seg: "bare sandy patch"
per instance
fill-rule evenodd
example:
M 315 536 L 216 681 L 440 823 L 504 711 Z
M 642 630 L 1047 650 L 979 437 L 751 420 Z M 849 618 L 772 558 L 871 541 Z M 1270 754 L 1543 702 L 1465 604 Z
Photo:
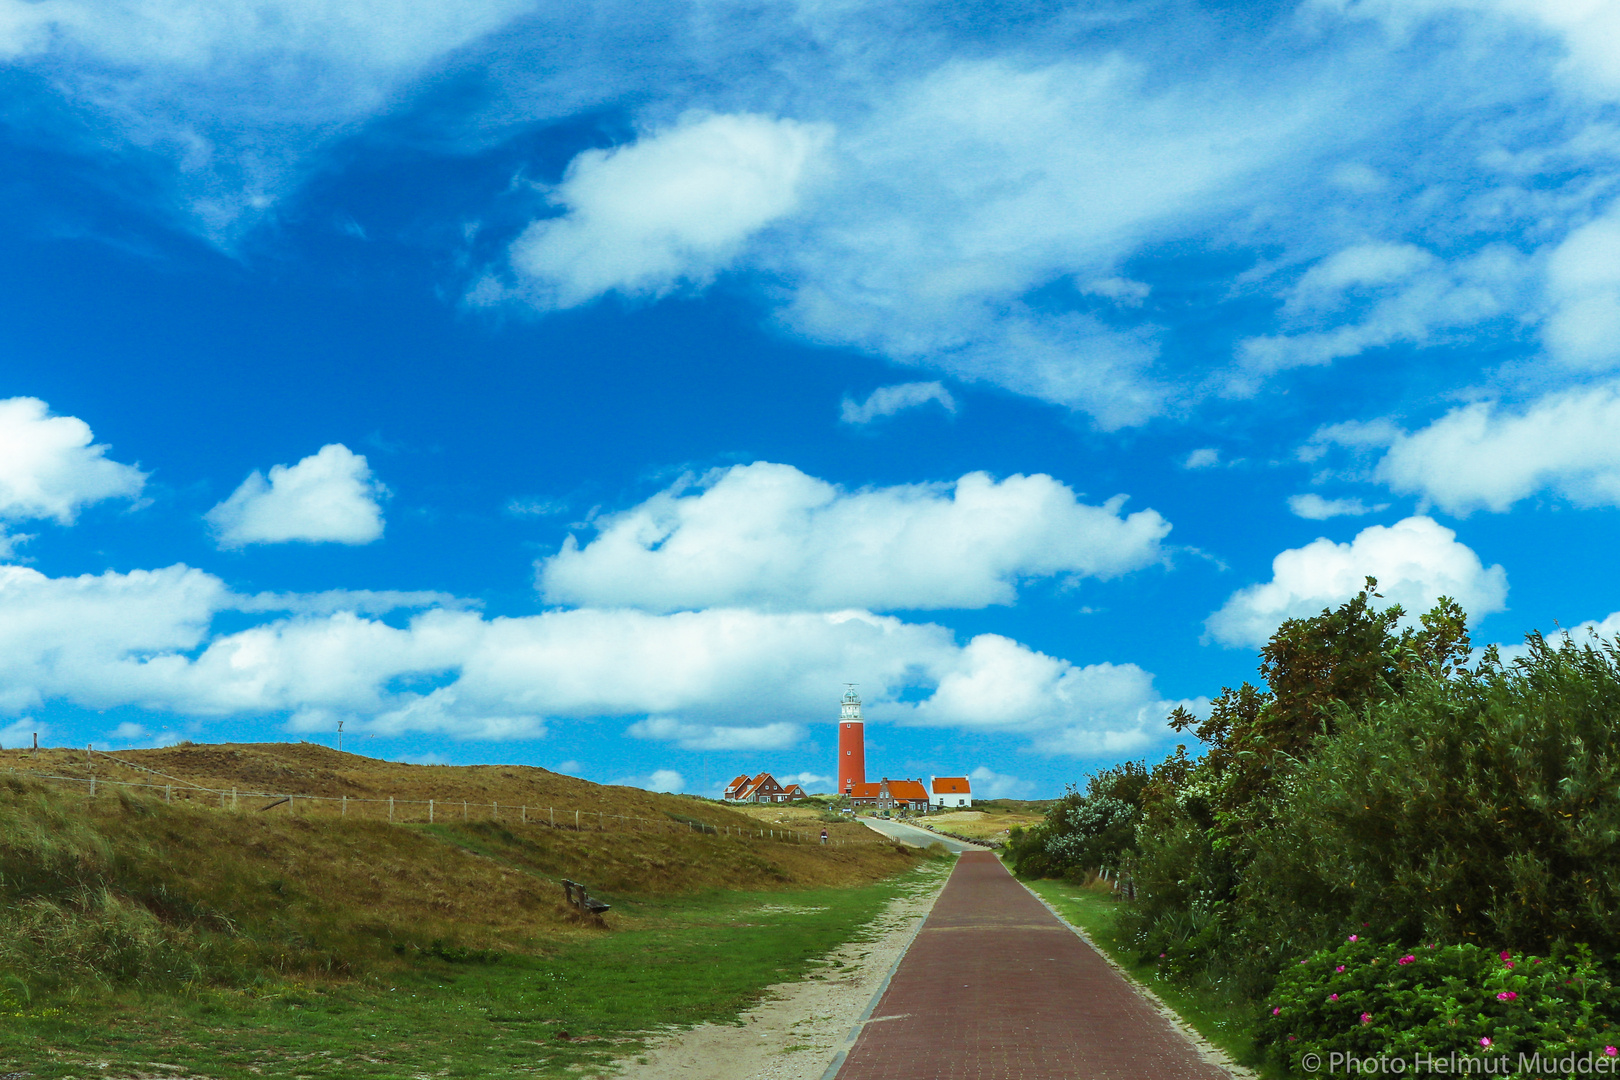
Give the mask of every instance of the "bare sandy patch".
M 869 928 L 867 939 L 852 942 L 822 958 L 823 971 L 798 982 L 772 986 L 761 1003 L 740 1016 L 735 1024 L 706 1024 L 662 1036 L 644 1053 L 616 1063 L 619 1075 L 637 1080 L 820 1080 L 838 1052 L 848 1048 L 856 1025 L 933 906 L 949 873 L 930 873 L 889 904 Z

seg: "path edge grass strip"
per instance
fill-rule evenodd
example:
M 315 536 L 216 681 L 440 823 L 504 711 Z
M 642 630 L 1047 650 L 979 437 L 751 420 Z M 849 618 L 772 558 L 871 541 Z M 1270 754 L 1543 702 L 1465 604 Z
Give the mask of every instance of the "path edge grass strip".
M 1105 945 L 1097 940 L 1084 928 L 1073 921 L 1027 883 L 1013 875 L 1022 887 L 1099 956 L 1178 1031 L 1191 1043 L 1201 1057 L 1225 1071 L 1237 1080 L 1260 1080 L 1261 1074 L 1237 1062 L 1229 1052 L 1215 1041 L 1215 1033 L 1204 1031 L 1174 1008 L 1140 979 Z
M 899 967 L 930 917 L 934 905 L 957 868 L 953 865 L 951 872 L 945 875 L 937 888 L 929 905 L 872 996 L 866 1007 L 858 1017 L 843 1045 L 837 1052 L 823 1075 L 821 1080 L 834 1080 L 868 1020 L 882 999 Z

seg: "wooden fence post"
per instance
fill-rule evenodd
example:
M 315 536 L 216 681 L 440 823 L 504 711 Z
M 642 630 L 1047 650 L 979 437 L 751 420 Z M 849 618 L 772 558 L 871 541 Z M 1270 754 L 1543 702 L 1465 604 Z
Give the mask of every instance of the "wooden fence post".
M 463 819 L 464 821 L 468 820 L 468 805 L 466 799 L 463 802 Z
M 347 800 L 346 794 L 340 797 L 340 816 L 346 818 Z
M 391 794 L 388 798 L 389 813 L 388 820 L 392 824 L 394 820 L 394 798 Z
M 580 830 L 580 811 L 576 810 L 575 812 L 576 822 L 576 831 Z
M 172 803 L 172 785 L 165 785 L 165 800 L 166 804 Z
M 492 820 L 498 820 L 498 803 L 492 802 Z
M 520 807 L 520 817 L 522 822 L 526 824 L 527 823 L 526 810 L 526 804 Z
M 548 813 L 551 827 L 555 827 L 555 821 L 554 808 L 548 808 Z
M 429 804 L 429 819 L 431 825 L 435 820 L 435 811 L 434 800 L 430 797 Z

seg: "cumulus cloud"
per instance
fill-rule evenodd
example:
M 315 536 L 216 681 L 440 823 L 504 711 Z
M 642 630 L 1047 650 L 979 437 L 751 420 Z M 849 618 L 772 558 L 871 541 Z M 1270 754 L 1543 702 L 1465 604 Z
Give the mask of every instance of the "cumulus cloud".
M 1409 433 L 1387 421 L 1332 426 L 1317 432 L 1306 452 L 1308 457 L 1336 444 L 1361 452 L 1383 450 L 1371 474 L 1397 493 L 1417 495 L 1452 514 L 1466 515 L 1480 508 L 1500 512 L 1541 491 L 1552 491 L 1579 506 L 1620 506 L 1620 446 L 1613 436 L 1620 422 L 1620 385 L 1604 384 L 1547 395 L 1515 411 L 1487 401 L 1456 408 L 1422 429 Z
M 1486 568 L 1474 551 L 1456 540 L 1456 533 L 1425 517 L 1415 515 L 1390 526 L 1369 526 L 1347 544 L 1320 538 L 1301 548 L 1284 551 L 1273 560 L 1273 580 L 1238 590 L 1205 624 L 1211 637 L 1225 645 L 1259 647 L 1288 618 L 1308 617 L 1344 602 L 1359 592 L 1367 575 L 1378 578 L 1379 590 L 1389 604 L 1400 604 L 1411 618 L 1429 609 L 1441 595 L 1453 597 L 1473 619 L 1504 609 L 1508 585 L 1505 570 L 1499 565 Z
M 1026 795 L 1035 788 L 1033 782 L 1022 780 L 1014 776 L 998 773 L 985 766 L 980 766 L 968 774 L 975 799 L 1019 798 Z
M 1361 516 L 1388 508 L 1386 503 L 1370 506 L 1355 498 L 1326 499 L 1314 492 L 1289 496 L 1288 503 L 1290 511 L 1299 517 L 1311 520 L 1325 520 L 1338 516 Z
M 527 298 L 545 308 L 570 308 L 614 290 L 630 295 L 662 296 L 683 283 L 705 284 L 732 262 L 752 235 L 795 209 L 807 174 L 832 133 L 829 127 L 751 114 L 713 115 L 692 114 L 673 127 L 610 150 L 587 150 L 576 157 L 551 195 L 566 213 L 533 223 L 512 246 L 509 257 Z
M 166 697 L 164 674 L 186 665 L 185 654 L 203 643 L 214 614 L 228 603 L 229 592 L 216 577 L 179 565 L 160 570 L 50 578 L 30 568 L 0 565 L 0 654 L 8 658 L 0 677 L 0 709 L 18 712 L 62 696 L 96 709 L 121 704 L 162 706 Z
M 1064 575 L 1110 578 L 1162 560 L 1160 542 L 1171 526 L 1152 509 L 1122 515 L 1123 496 L 1097 506 L 1083 504 L 1069 487 L 1044 474 L 997 479 L 971 472 L 953 484 L 912 485 L 847 492 L 786 465 L 761 462 L 714 471 L 695 484 L 685 481 L 630 510 L 598 520 L 598 536 L 582 547 L 571 535 L 559 553 L 539 564 L 539 585 L 549 602 L 605 606 L 628 605 L 658 610 L 742 604 L 778 609 L 902 609 L 973 608 L 1013 602 L 1021 579 Z
M 1551 310 L 1543 330 L 1543 340 L 1554 359 L 1574 368 L 1608 369 L 1620 362 L 1620 258 L 1620 205 L 1603 216 L 1574 230 L 1551 252 L 1547 260 L 1546 291 Z M 1613 21 L 1620 27 L 1620 16 Z
M 783 747 L 811 725 L 833 723 L 839 686 L 849 678 L 862 682 L 874 721 L 995 731 L 1034 741 L 1052 753 L 1079 753 L 1094 747 L 1141 747 L 1162 732 L 1163 709 L 1148 674 L 1131 665 L 1081 665 L 1041 654 L 999 635 L 980 635 L 963 644 L 946 628 L 860 612 L 776 614 L 727 608 L 663 615 L 624 610 L 549 611 L 535 616 L 489 619 L 468 610 L 430 609 L 397 626 L 350 612 L 286 617 L 227 633 L 214 633 L 212 619 L 236 601 L 218 578 L 188 567 L 52 579 L 30 568 L 0 566 L 0 710 L 16 714 L 55 701 L 96 709 L 131 707 L 187 718 L 284 715 L 293 731 L 331 730 L 339 718 L 372 733 L 435 732 L 462 739 L 533 739 L 572 719 L 631 717 L 635 736 L 698 748 Z
M 778 749 L 794 745 L 804 736 L 804 730 L 800 724 L 779 722 L 747 726 L 719 725 L 680 720 L 670 717 L 655 717 L 632 724 L 626 733 L 637 738 L 677 743 L 683 748 L 693 750 L 747 750 Z
M 807 792 L 816 793 L 818 788 L 829 792 L 835 784 L 835 778 L 807 771 L 796 773 L 773 774 L 784 786 L 796 783 L 804 787 Z
M 22 749 L 32 747 L 36 735 L 43 739 L 48 733 L 48 726 L 28 717 L 22 717 L 0 728 L 0 749 Z
M 387 490 L 375 480 L 364 456 L 355 454 L 340 444 L 330 444 L 296 464 L 271 466 L 268 478 L 255 470 L 230 497 L 205 514 L 220 547 L 229 549 L 254 544 L 293 542 L 334 542 L 353 545 L 372 543 L 384 533 L 379 500 Z
M 1183 463 L 1183 467 L 1190 470 L 1204 469 L 1214 467 L 1220 464 L 1220 455 L 1218 450 L 1214 448 L 1201 448 L 1191 451 Z
M 147 476 L 137 468 L 107 458 L 108 446 L 94 443 L 90 427 L 75 416 L 52 416 L 46 403 L 35 398 L 19 397 L 0 401 L 0 520 L 52 519 L 62 524 L 72 524 L 82 506 L 113 498 L 137 498 Z
M 1594 644 L 1594 636 L 1611 641 L 1620 636 L 1620 612 L 1613 612 L 1600 620 L 1588 619 L 1570 627 L 1545 629 L 1540 630 L 1552 646 L 1557 647 L 1567 640 L 1572 640 L 1578 645 Z M 1522 640 L 1510 643 L 1498 643 L 1496 647 L 1501 660 L 1509 663 L 1529 655 L 1529 648 Z M 1471 661 L 1476 663 L 1483 658 L 1485 647 L 1477 644 L 1472 651 Z
M 845 424 L 859 425 L 869 423 L 876 419 L 891 416 L 905 410 L 936 402 L 948 413 L 955 414 L 957 406 L 954 398 L 944 386 L 936 381 L 907 383 L 880 387 L 875 390 L 862 403 L 846 397 L 841 404 L 841 419 Z

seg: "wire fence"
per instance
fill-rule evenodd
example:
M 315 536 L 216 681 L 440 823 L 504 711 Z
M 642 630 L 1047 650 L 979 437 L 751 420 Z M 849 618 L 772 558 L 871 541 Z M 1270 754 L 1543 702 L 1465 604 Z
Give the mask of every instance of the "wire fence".
M 823 842 L 819 833 L 779 828 L 718 824 L 682 817 L 659 819 L 611 813 L 607 811 L 457 799 L 327 796 L 296 793 L 209 787 L 169 775 L 104 752 L 86 748 L 91 765 L 90 777 L 75 777 L 11 767 L 6 772 L 45 781 L 80 785 L 90 799 L 96 798 L 110 788 L 143 790 L 151 794 L 161 793 L 165 804 L 181 802 L 235 813 L 283 813 L 289 816 L 318 816 L 383 821 L 394 824 L 428 824 L 479 821 L 581 832 L 641 832 L 698 834 L 723 839 L 837 846 L 894 843 L 883 839 L 845 839 L 829 835 Z M 146 783 L 97 778 L 93 763 L 97 756 L 168 782 Z

